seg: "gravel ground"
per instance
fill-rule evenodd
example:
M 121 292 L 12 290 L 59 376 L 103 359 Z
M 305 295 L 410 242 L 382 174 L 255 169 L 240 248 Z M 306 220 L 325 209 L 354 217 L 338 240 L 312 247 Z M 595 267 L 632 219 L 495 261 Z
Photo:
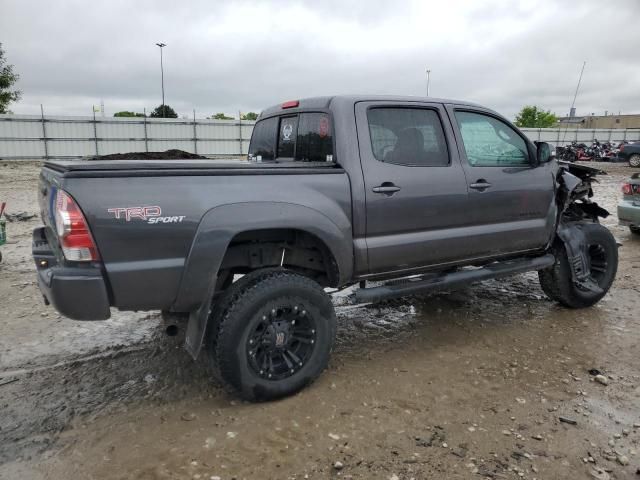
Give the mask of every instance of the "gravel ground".
M 618 225 L 615 210 L 622 181 L 631 173 L 627 166 L 601 164 L 609 172 L 596 187 L 596 200 L 614 214 L 604 221 L 621 243 L 619 275 L 610 293 L 595 308 L 577 311 L 566 310 L 545 299 L 534 273 L 476 284 L 462 291 L 423 298 L 418 297 L 371 306 L 349 306 L 344 296 L 335 297 L 339 321 L 338 342 L 329 368 L 314 385 L 288 400 L 261 404 L 244 404 L 208 378 L 201 364 L 192 362 L 181 347 L 181 338 L 163 336 L 164 325 L 157 313 L 114 313 L 113 319 L 102 322 L 75 322 L 62 318 L 41 303 L 30 257 L 30 233 L 39 220 L 8 223 L 9 244 L 1 248 L 5 258 L 0 266 L 0 405 L 0 478 L 49 479 L 127 479 L 378 478 L 382 479 L 463 478 L 635 478 L 640 462 L 640 361 L 637 354 L 640 326 L 637 313 L 639 286 L 640 240 Z M 0 163 L 0 200 L 8 201 L 8 213 L 36 213 L 37 164 Z M 594 368 L 607 377 L 596 379 Z

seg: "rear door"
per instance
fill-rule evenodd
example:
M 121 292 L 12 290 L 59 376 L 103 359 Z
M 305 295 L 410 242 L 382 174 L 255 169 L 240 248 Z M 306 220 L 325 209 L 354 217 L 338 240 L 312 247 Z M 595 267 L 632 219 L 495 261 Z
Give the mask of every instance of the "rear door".
M 467 220 L 467 185 L 455 145 L 452 129 L 442 104 L 380 101 L 376 102 L 358 102 L 355 107 L 361 163 L 364 178 L 366 203 L 366 240 L 371 274 L 410 270 L 424 266 L 455 261 L 463 258 L 466 242 L 463 228 Z
M 508 254 L 540 248 L 546 245 L 554 231 L 556 215 L 554 169 L 554 161 L 535 167 L 535 148 L 523 134 L 492 112 L 474 108 L 449 106 L 459 146 L 462 165 L 465 171 L 469 189 L 469 237 L 470 253 L 477 257 Z

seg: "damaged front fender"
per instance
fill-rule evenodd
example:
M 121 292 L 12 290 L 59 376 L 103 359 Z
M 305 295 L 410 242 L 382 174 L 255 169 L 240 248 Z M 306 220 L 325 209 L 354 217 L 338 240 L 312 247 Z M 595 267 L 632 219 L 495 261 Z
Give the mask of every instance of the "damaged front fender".
M 598 222 L 598 218 L 606 218 L 610 213 L 591 200 L 593 196 L 592 182 L 597 182 L 596 175 L 607 175 L 604 171 L 591 167 L 569 163 L 559 162 L 560 166 L 557 178 L 559 186 L 557 193 L 558 215 L 556 235 L 566 252 L 574 284 L 580 289 L 597 293 L 602 293 L 601 289 L 591 276 L 588 252 L 588 243 L 582 228 L 585 222 Z
M 558 170 L 557 180 L 559 187 L 557 191 L 557 197 L 559 220 L 559 224 L 562 217 L 567 217 L 571 220 L 578 220 L 587 218 L 593 221 L 597 221 L 598 217 L 605 218 L 609 216 L 609 212 L 590 199 L 593 197 L 592 183 L 597 182 L 596 175 L 606 175 L 606 172 L 592 167 L 563 162 L 559 162 L 560 169 Z

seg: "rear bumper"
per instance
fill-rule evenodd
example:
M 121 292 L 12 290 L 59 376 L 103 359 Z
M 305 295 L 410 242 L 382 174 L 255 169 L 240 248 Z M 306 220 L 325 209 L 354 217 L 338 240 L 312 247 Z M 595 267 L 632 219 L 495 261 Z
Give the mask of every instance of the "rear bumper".
M 640 205 L 635 205 L 631 202 L 622 201 L 624 202 L 619 203 L 617 210 L 619 222 L 620 225 L 630 226 L 628 225 L 640 226 Z
M 105 282 L 100 267 L 81 267 L 73 268 L 58 266 L 56 258 L 49 246 L 44 235 L 44 226 L 33 230 L 33 256 L 36 264 L 39 288 L 45 299 L 46 303 L 53 305 L 58 312 L 71 319 L 78 320 L 104 320 L 110 317 L 110 302 Z

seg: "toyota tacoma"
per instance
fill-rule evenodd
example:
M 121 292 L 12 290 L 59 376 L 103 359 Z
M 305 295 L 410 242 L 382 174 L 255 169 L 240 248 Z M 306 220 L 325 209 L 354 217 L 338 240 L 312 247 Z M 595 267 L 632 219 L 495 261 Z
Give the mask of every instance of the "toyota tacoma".
M 111 307 L 127 311 L 160 310 L 166 315 L 186 319 L 186 350 L 196 359 L 202 350 L 223 381 L 249 400 L 265 400 L 292 394 L 312 382 L 327 365 L 337 329 L 331 291 L 357 284 L 353 301 L 362 303 L 456 288 L 476 281 L 536 270 L 543 290 L 553 300 L 569 308 L 591 307 L 607 293 L 615 277 L 618 260 L 616 240 L 598 219 L 609 214 L 592 200 L 592 183 L 599 170 L 555 161 L 547 143 L 532 143 L 520 130 L 496 112 L 472 103 L 428 98 L 381 96 L 333 96 L 291 101 L 263 110 L 254 127 L 247 161 L 191 160 L 94 160 L 45 162 L 41 172 L 38 195 L 43 223 L 33 234 L 33 254 L 43 298 L 65 316 L 79 320 L 109 319 Z

